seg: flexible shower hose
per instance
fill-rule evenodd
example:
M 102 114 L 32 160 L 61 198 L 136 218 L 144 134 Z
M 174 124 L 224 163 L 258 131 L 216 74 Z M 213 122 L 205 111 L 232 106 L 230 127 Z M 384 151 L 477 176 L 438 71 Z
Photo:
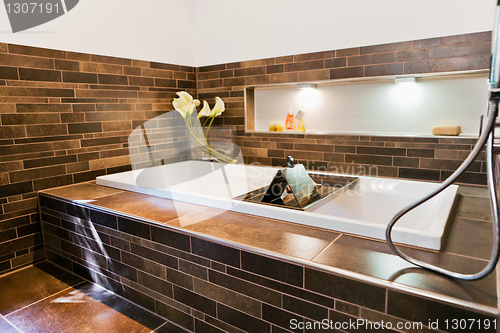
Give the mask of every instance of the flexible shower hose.
M 464 280 L 478 280 L 484 278 L 494 270 L 499 258 L 499 213 L 496 186 L 496 178 L 494 173 L 493 148 L 494 141 L 495 123 L 498 111 L 498 99 L 490 99 L 488 111 L 488 116 L 486 125 L 471 153 L 455 172 L 451 175 L 436 189 L 427 195 L 398 212 L 392 219 L 388 225 L 386 231 L 386 239 L 387 243 L 392 250 L 403 259 L 415 265 L 441 274 L 446 276 Z M 475 274 L 466 274 L 450 271 L 440 267 L 409 257 L 398 249 L 394 244 L 391 235 L 391 231 L 398 220 L 407 213 L 422 204 L 429 200 L 444 190 L 456 180 L 476 158 L 484 146 L 487 140 L 486 154 L 487 162 L 487 179 L 493 216 L 493 235 L 494 239 L 492 253 L 488 263 L 481 271 Z

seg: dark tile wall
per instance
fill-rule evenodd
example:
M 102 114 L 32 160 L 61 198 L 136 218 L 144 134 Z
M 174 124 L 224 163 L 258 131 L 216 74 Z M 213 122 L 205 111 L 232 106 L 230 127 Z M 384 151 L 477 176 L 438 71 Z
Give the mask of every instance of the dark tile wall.
M 478 139 L 464 138 L 423 138 L 368 136 L 312 135 L 302 134 L 246 133 L 238 138 L 246 163 L 257 163 L 266 165 L 281 166 L 286 166 L 286 157 L 290 155 L 303 163 L 308 169 L 322 171 L 372 176 L 394 177 L 420 180 L 443 181 L 462 163 Z M 486 159 L 484 151 L 459 179 L 460 183 L 486 185 Z
M 99 284 L 193 332 L 253 332 L 257 333 L 290 332 L 290 321 L 307 322 L 325 320 L 349 323 L 361 318 L 373 322 L 391 322 L 395 328 L 398 322 L 416 321 L 428 325 L 429 321 L 441 323 L 440 329 L 447 331 L 443 324 L 446 319 L 493 320 L 490 316 L 446 303 L 442 303 L 415 295 L 321 271 L 316 268 L 302 265 L 224 245 L 169 229 L 167 237 L 155 237 L 161 230 L 168 231 L 166 227 L 97 211 L 95 207 L 84 207 L 52 197 L 42 193 L 40 197 L 44 237 L 48 260 Z M 359 330 L 346 329 L 350 332 L 397 332 L 391 329 L 379 330 L 361 326 Z M 297 332 L 340 332 L 345 330 L 293 330 Z M 483 332 L 496 331 L 491 327 L 477 330 Z M 423 332 L 431 331 L 424 327 Z M 418 330 L 402 330 L 410 332 Z
M 196 94 L 196 70 L 190 67 L 37 48 L 0 43 L 0 274 L 42 258 L 40 226 L 37 216 L 37 203 L 36 192 L 43 189 L 91 180 L 97 176 L 130 169 L 128 137 L 132 130 L 146 121 L 172 109 L 171 102 L 175 92 L 183 89 Z
M 363 77 L 490 69 L 491 31 L 470 34 L 361 47 L 216 65 L 198 68 L 198 93 L 200 99 L 210 99 L 215 96 L 221 96 L 226 102 L 227 110 L 216 124 L 236 126 L 238 134 L 238 143 L 242 148 L 245 162 L 269 165 L 284 165 L 284 158 L 291 154 L 311 169 L 315 169 L 405 178 L 439 181 L 450 175 L 471 150 L 475 140 L 458 138 L 419 138 L 364 136 L 314 135 L 256 133 L 245 132 L 244 87 L 262 84 L 289 83 Z M 459 180 L 464 183 L 475 184 L 486 184 L 485 174 L 484 155 Z

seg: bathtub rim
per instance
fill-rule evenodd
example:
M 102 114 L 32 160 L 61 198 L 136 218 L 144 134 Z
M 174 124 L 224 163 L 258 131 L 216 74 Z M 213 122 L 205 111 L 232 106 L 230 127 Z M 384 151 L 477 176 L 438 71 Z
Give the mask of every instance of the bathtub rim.
M 149 168 L 145 168 L 96 177 L 96 184 L 122 190 L 195 204 L 267 218 L 334 231 L 343 232 L 365 237 L 381 240 L 385 240 L 385 232 L 387 225 L 363 221 L 363 220 L 324 214 L 308 211 L 292 211 L 286 208 L 263 205 L 237 200 L 233 198 L 228 199 L 197 193 L 173 192 L 169 190 L 144 187 L 137 185 L 136 178 L 142 171 Z M 441 204 L 431 228 L 426 231 L 407 228 L 395 225 L 392 232 L 393 239 L 397 243 L 420 248 L 441 251 L 446 241 L 450 224 L 458 199 L 458 185 L 453 184 L 440 195 Z M 437 184 L 432 182 L 383 177 L 376 177 L 355 175 L 358 179 L 357 184 L 362 184 L 363 180 L 386 179 L 403 183 L 418 184 L 433 184 L 437 188 Z M 116 180 L 118 175 L 127 173 L 133 175 L 134 183 Z M 279 167 L 260 165 L 237 164 L 242 167 L 254 167 L 279 170 Z M 323 171 L 308 171 L 309 173 L 316 174 L 342 176 L 346 175 Z M 203 161 L 189 160 L 173 164 L 180 164 L 192 162 L 208 163 Z M 439 211 L 447 212 L 447 219 L 439 217 Z M 161 168 L 168 165 L 158 165 L 150 168 Z M 330 223 L 335 223 L 335 227 L 329 227 Z M 307 220 L 307 224 L 302 221 Z

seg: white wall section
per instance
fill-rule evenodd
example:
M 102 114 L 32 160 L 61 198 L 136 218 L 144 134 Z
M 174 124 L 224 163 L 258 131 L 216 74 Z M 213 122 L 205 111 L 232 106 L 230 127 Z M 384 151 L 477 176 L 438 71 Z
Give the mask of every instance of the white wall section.
M 0 42 L 62 50 L 143 60 L 177 64 L 190 66 L 195 65 L 195 48 L 194 41 L 195 35 L 193 22 L 194 18 L 193 2 L 188 0 L 81 0 L 73 9 L 57 19 L 31 29 L 13 34 L 10 26 L 5 7 L 0 5 Z
M 197 22 L 205 22 L 196 28 L 197 42 L 196 64 L 198 66 L 329 50 L 453 35 L 492 30 L 494 22 L 496 0 L 271 0 L 195 0 Z M 218 50 L 212 50 L 216 44 Z
M 271 0 L 104 0 L 81 0 L 75 8 L 61 17 L 38 27 L 12 34 L 5 8 L 0 8 L 0 41 L 9 43 L 169 63 L 198 66 L 328 50 L 484 31 L 492 30 L 496 0 L 490 0 Z

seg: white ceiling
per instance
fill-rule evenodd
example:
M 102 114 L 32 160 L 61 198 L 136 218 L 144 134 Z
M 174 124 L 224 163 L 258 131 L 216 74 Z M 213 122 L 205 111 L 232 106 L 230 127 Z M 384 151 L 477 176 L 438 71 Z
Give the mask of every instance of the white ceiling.
M 45 24 L 26 31 L 12 34 L 5 9 L 0 8 L 0 41 L 10 43 L 154 61 L 194 66 L 198 66 L 359 46 L 492 30 L 496 0 L 231 0 L 82 0 L 74 9 L 63 16 Z

